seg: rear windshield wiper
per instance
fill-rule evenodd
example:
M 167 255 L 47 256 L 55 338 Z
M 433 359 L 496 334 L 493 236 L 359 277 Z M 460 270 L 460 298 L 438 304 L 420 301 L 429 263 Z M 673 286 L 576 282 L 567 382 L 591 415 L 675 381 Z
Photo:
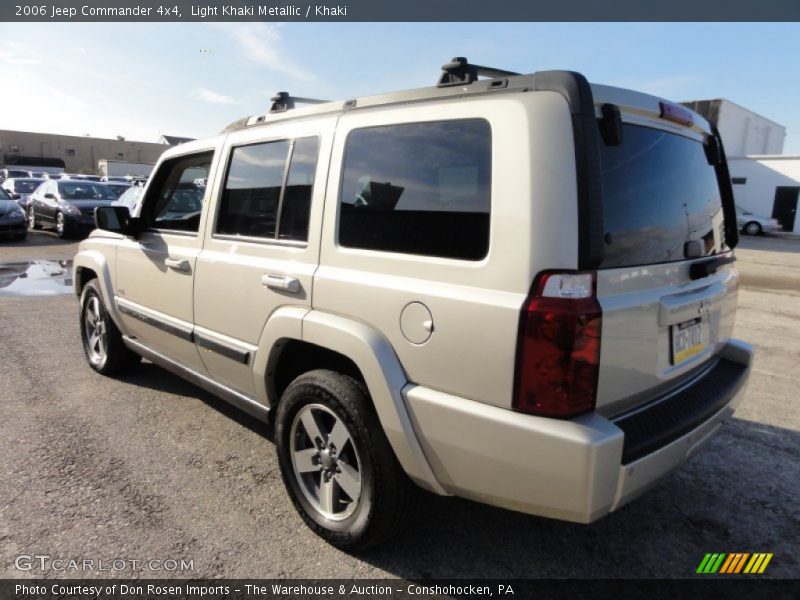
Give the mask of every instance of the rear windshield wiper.
M 693 280 L 704 278 L 716 273 L 719 268 L 724 265 L 733 263 L 737 258 L 733 255 L 725 257 L 716 257 L 706 261 L 693 263 L 690 267 L 690 278 Z

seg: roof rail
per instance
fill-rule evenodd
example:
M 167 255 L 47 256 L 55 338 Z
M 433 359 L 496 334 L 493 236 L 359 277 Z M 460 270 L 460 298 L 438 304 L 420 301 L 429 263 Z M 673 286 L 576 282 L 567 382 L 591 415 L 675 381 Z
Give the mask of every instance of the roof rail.
M 471 64 L 468 61 L 466 57 L 454 57 L 450 62 L 442 66 L 442 73 L 438 82 L 437 87 L 443 87 L 470 84 L 477 81 L 479 76 L 494 78 L 499 78 L 520 75 L 520 73 L 489 67 Z
M 320 104 L 328 102 L 327 100 L 314 99 L 290 96 L 289 92 L 281 91 L 271 98 L 272 104 L 269 113 L 276 113 L 283 112 L 295 108 L 295 104 Z

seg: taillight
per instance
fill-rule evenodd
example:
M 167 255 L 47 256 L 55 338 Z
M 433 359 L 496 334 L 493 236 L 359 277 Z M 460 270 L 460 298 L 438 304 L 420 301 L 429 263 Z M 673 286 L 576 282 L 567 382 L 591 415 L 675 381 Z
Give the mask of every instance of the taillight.
M 543 416 L 566 418 L 592 411 L 595 405 L 599 369 L 602 311 L 595 295 L 594 275 L 590 273 L 567 273 L 545 272 L 538 276 L 521 314 L 518 340 L 513 408 L 520 411 Z

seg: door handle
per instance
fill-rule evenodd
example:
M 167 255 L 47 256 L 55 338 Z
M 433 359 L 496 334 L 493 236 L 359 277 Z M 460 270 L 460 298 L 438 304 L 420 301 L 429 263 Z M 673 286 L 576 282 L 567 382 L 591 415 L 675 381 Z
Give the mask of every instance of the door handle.
M 301 287 L 298 279 L 286 275 L 274 274 L 266 274 L 261 277 L 262 285 L 272 289 L 277 289 L 290 292 L 291 293 L 298 293 Z
M 180 259 L 166 258 L 164 262 L 167 267 L 174 270 L 182 272 L 188 272 L 190 269 L 190 265 L 189 261 L 184 259 Z

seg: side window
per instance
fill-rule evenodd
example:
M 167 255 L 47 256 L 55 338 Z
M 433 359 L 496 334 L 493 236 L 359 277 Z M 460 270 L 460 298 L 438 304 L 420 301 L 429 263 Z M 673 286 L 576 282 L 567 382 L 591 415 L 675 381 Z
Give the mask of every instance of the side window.
M 313 183 L 316 169 L 318 140 L 315 136 L 291 141 L 285 140 L 234 147 L 220 204 L 216 230 L 217 234 L 297 241 L 306 241 Z
M 347 247 L 479 261 L 488 254 L 491 183 L 491 128 L 484 119 L 460 120 L 383 126 L 353 130 L 346 141 L 340 203 L 339 244 Z
M 290 143 L 286 140 L 238 147 L 234 148 L 220 204 L 216 232 L 220 234 L 274 238 L 276 230 L 279 203 Z
M 290 165 L 281 208 L 278 238 L 284 240 L 307 241 L 310 210 L 313 187 L 317 161 L 319 140 L 315 137 L 297 139 L 293 146 Z
M 208 177 L 213 157 L 213 152 L 204 152 L 198 154 L 180 157 L 165 162 L 154 176 L 154 180 L 147 197 L 141 216 L 148 223 L 149 227 L 161 230 L 168 230 L 194 232 L 198 231 Z

